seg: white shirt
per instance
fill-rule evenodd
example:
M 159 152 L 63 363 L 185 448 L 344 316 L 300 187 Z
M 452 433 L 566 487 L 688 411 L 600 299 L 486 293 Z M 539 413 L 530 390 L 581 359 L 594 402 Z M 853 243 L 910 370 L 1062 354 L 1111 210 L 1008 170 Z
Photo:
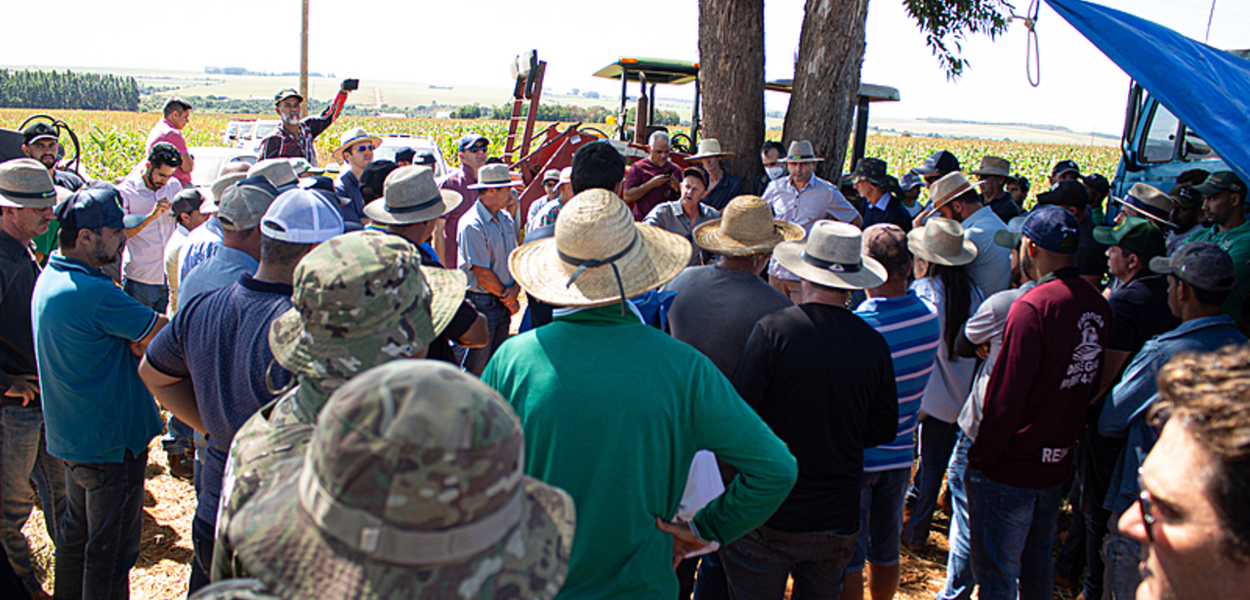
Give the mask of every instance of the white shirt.
M 788 176 L 770 182 L 761 198 L 772 208 L 774 218 L 797 224 L 808 232 L 816 221 L 830 218 L 851 224 L 860 214 L 831 183 L 813 174 L 801 191 L 795 188 Z M 770 276 L 793 281 L 800 279 L 782 267 L 775 259 L 770 259 L 768 272 Z
M 987 297 L 1009 287 L 1011 274 L 1010 250 L 994 243 L 993 239 L 996 232 L 1007 227 L 987 204 L 963 220 L 964 237 L 977 247 L 978 254 L 967 266 L 967 271 L 973 282 Z
M 168 288 L 168 299 L 166 316 L 172 318 L 176 312 L 178 281 L 178 265 L 181 248 L 190 232 L 181 224 L 177 224 L 174 232 L 165 246 L 163 256 L 164 269 Z
M 934 369 L 927 384 L 921 404 L 921 409 L 925 414 L 947 423 L 955 423 L 971 390 L 976 364 L 976 358 L 963 358 L 950 355 L 945 341 L 946 307 L 945 295 L 941 281 L 930 276 L 913 282 L 911 289 L 930 306 L 938 317 L 940 336 L 940 343 Z M 985 297 L 975 288 L 970 299 L 969 315 L 974 314 Z
M 136 235 L 127 239 L 122 261 L 122 273 L 126 279 L 152 285 L 161 285 L 165 284 L 164 255 L 165 245 L 172 236 L 177 224 L 171 210 L 166 210 Z M 159 199 L 171 203 L 183 187 L 174 177 L 159 190 L 153 191 L 144 183 L 141 170 L 135 170 L 116 187 L 122 199 L 122 207 L 125 213 L 131 215 L 148 215 Z

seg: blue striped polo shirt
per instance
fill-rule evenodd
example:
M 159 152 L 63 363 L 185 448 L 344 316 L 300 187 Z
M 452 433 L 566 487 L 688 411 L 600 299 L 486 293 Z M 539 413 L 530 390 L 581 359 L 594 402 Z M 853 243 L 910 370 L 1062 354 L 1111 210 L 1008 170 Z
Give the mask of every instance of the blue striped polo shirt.
M 855 313 L 885 337 L 890 349 L 894 367 L 899 405 L 898 434 L 893 442 L 864 450 L 864 473 L 911 467 L 913 460 L 914 437 L 922 398 L 941 342 L 938 316 L 910 290 L 904 295 L 891 298 L 869 298 L 859 305 Z

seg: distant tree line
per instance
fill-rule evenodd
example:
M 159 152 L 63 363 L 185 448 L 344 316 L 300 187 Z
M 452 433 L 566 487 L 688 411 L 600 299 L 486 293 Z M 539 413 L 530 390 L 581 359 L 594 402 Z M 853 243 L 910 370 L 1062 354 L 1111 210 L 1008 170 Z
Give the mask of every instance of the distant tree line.
M 140 104 L 140 93 L 138 84 L 133 77 L 120 77 L 109 74 L 83 73 L 48 71 L 12 71 L 0 68 L 0 107 L 9 108 L 108 110 L 123 111 L 138 111 Z

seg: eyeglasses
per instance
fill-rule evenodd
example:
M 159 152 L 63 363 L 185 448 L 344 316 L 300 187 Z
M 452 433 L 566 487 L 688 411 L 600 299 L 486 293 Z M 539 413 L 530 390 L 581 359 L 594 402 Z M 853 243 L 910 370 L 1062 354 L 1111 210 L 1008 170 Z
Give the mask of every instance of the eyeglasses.
M 355 147 L 356 151 L 362 152 L 371 151 L 375 150 L 376 147 L 372 144 L 361 144 Z
M 1155 515 L 1152 498 L 1149 492 L 1143 488 L 1139 495 L 1139 500 L 1138 504 L 1142 520 L 1146 530 L 1148 541 L 1153 544 L 1155 540 L 1153 532 L 1153 527 L 1156 523 L 1179 524 L 1210 525 L 1223 525 L 1221 521 L 1198 520 L 1192 520 L 1160 517 Z M 1139 471 L 1139 483 L 1140 481 L 1140 469 Z
M 488 149 L 488 145 L 476 145 L 466 150 L 466 152 L 476 153 L 477 152 L 486 152 Z

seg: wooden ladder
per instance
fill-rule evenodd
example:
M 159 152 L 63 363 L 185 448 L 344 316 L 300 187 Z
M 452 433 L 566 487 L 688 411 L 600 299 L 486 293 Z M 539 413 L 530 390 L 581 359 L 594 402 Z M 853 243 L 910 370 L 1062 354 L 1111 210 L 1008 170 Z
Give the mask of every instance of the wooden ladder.
M 518 77 L 514 91 L 512 109 L 509 121 L 509 128 L 503 159 L 507 164 L 512 164 L 515 157 L 523 157 L 529 153 L 538 112 L 546 61 L 538 61 L 531 69 L 528 77 Z M 519 124 L 524 120 L 525 125 L 521 142 L 517 144 L 517 132 Z M 529 108 L 522 117 L 523 108 L 528 100 Z

